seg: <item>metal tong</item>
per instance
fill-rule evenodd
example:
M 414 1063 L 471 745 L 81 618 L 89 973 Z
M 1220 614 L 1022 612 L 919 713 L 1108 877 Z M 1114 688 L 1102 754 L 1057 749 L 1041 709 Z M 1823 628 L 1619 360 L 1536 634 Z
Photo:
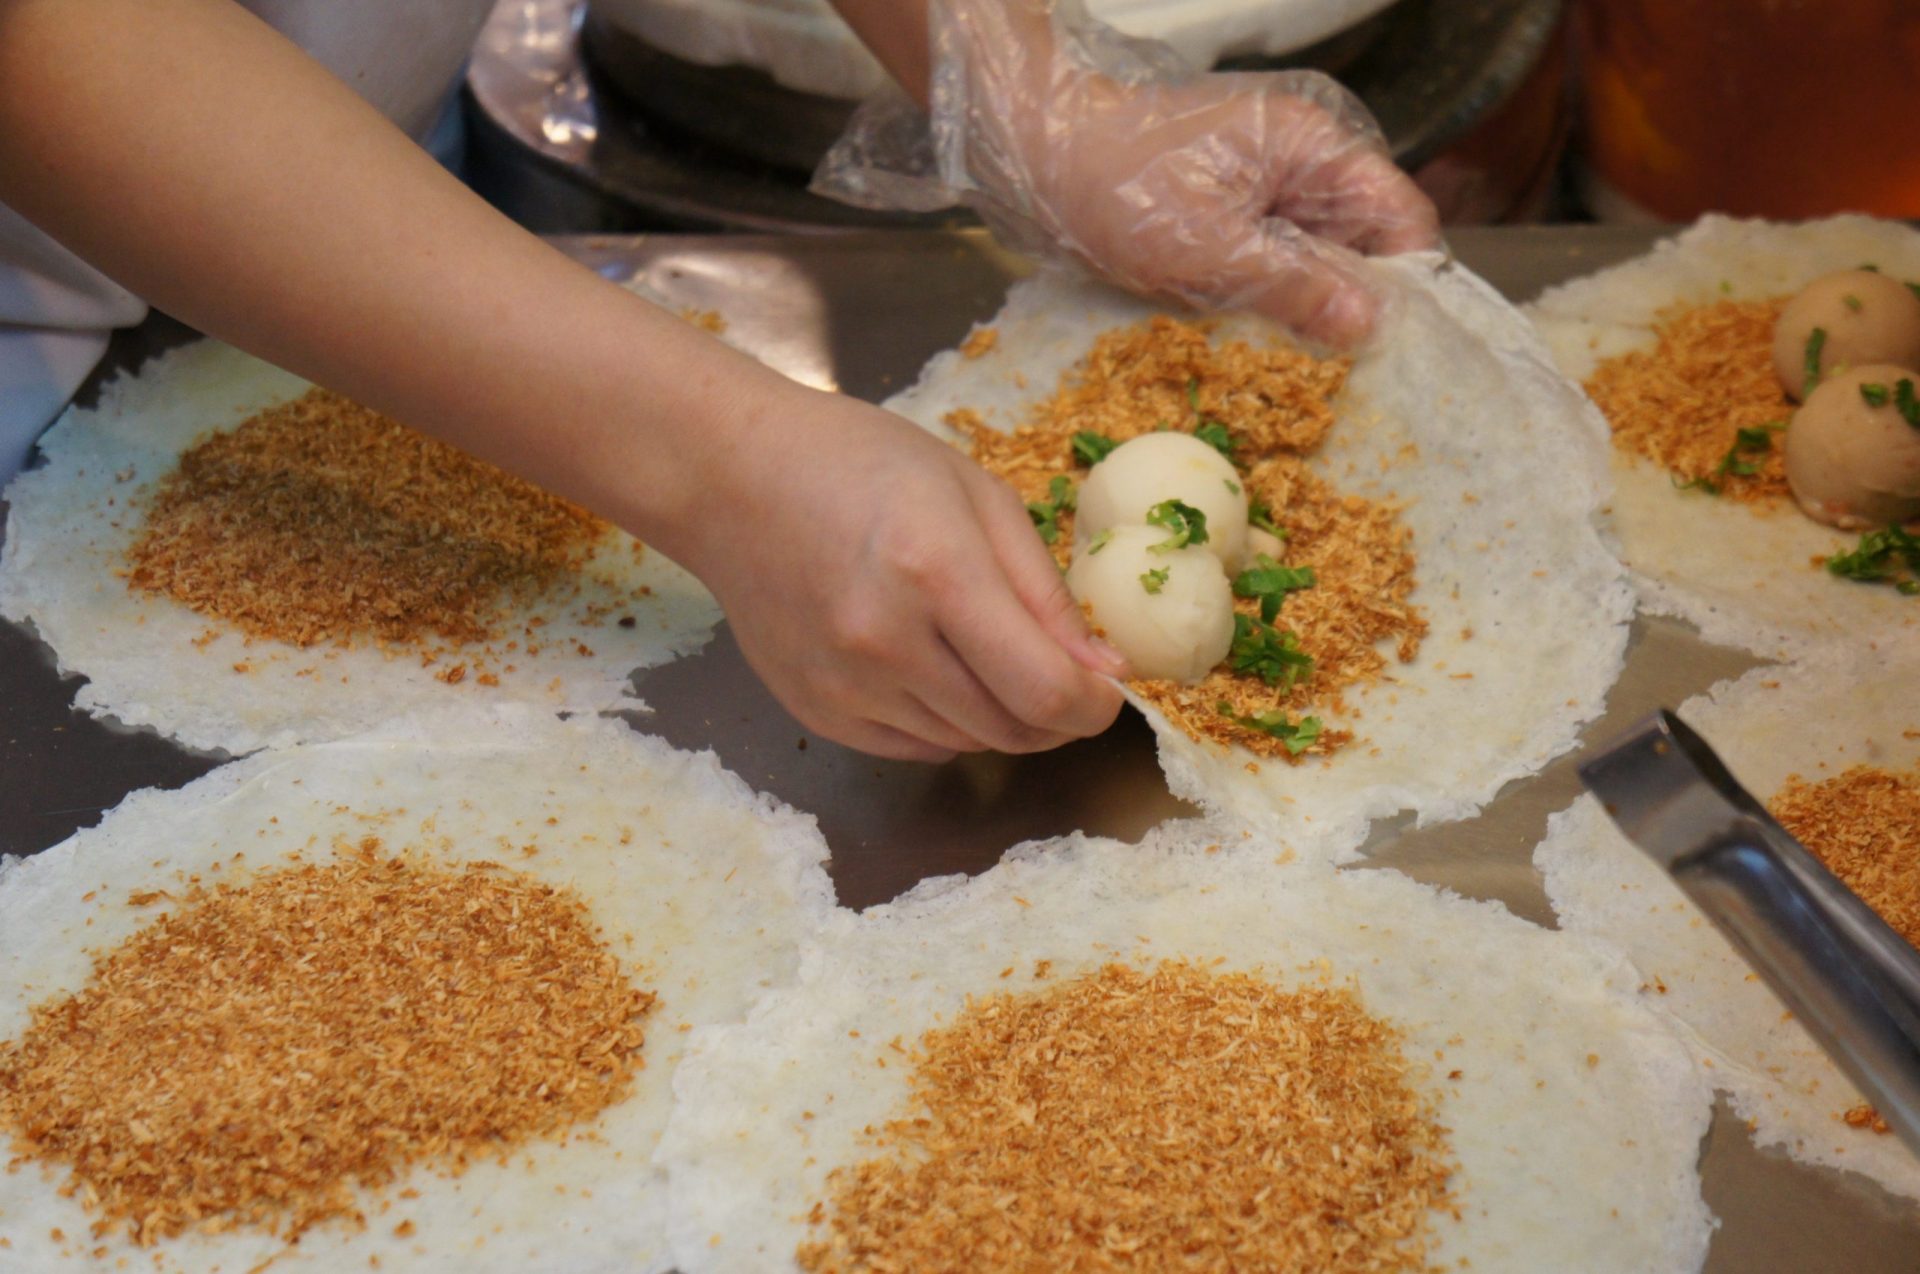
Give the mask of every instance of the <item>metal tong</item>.
M 1920 954 L 1783 829 L 1736 780 L 1702 739 L 1670 712 L 1660 711 L 1579 770 L 1581 777 L 1628 839 L 1666 868 L 1682 891 L 1710 918 L 1854 1083 L 1911 1151 L 1920 1156 Z

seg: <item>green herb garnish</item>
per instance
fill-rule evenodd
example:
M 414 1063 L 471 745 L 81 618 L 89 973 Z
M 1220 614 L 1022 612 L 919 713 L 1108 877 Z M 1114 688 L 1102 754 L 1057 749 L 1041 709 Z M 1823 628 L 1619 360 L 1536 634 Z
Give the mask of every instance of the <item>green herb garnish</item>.
M 1760 462 L 1745 457 L 1764 454 L 1771 450 L 1773 433 L 1786 428 L 1786 421 L 1771 422 L 1755 427 L 1737 429 L 1735 442 L 1716 468 L 1716 476 L 1734 475 L 1739 476 L 1753 476 L 1759 472 Z
M 1871 407 L 1882 407 L 1888 402 L 1890 393 L 1888 386 L 1878 383 L 1862 383 L 1859 387 L 1861 398 Z
M 1168 581 L 1170 574 L 1170 566 L 1148 570 L 1139 577 L 1143 589 L 1150 595 L 1158 595 Z
M 1809 396 L 1820 381 L 1820 365 L 1821 355 L 1827 336 L 1825 328 L 1815 327 L 1810 333 L 1805 343 L 1803 389 L 1802 398 Z
M 1108 529 L 1100 532 L 1091 539 L 1086 553 L 1090 556 L 1097 554 L 1106 547 L 1113 537 L 1113 529 Z
M 1837 576 L 1865 582 L 1892 582 L 1899 592 L 1908 595 L 1920 593 L 1920 538 L 1898 527 L 1888 527 L 1864 534 L 1853 552 L 1828 557 L 1826 564 L 1828 571 Z M 1896 571 L 1903 565 L 1909 578 L 1895 578 Z
M 1262 497 L 1255 495 L 1249 500 L 1249 525 L 1282 539 L 1286 538 L 1286 532 L 1273 521 L 1271 508 Z
M 1242 488 L 1240 484 L 1231 479 L 1223 479 L 1223 484 L 1229 493 L 1236 496 L 1242 494 Z
M 1910 281 L 1905 283 L 1905 286 L 1917 296 L 1915 297 L 1920 297 L 1920 283 Z
M 1229 702 L 1222 700 L 1217 702 L 1217 711 L 1224 717 L 1245 728 L 1262 732 L 1279 740 L 1287 747 L 1289 754 L 1297 756 L 1306 751 L 1317 739 L 1322 731 L 1322 722 L 1316 717 L 1309 716 L 1294 720 L 1277 708 L 1252 715 L 1235 714 Z
M 1049 499 L 1045 502 L 1028 502 L 1027 509 L 1035 527 L 1044 543 L 1051 545 L 1057 541 L 1060 529 L 1059 520 L 1061 513 L 1075 509 L 1077 495 L 1071 480 L 1063 475 L 1057 475 L 1049 482 Z
M 1861 300 L 1858 296 L 1851 294 L 1845 294 L 1841 299 L 1850 311 L 1857 313 L 1863 309 L 1863 304 Z
M 1292 567 L 1279 564 L 1266 554 L 1258 554 L 1254 566 L 1242 571 L 1233 581 L 1232 590 L 1236 597 L 1259 600 L 1261 621 L 1270 624 L 1276 619 L 1287 593 L 1315 586 L 1316 578 L 1311 567 Z
M 1710 474 L 1686 480 L 1670 474 L 1670 479 L 1677 490 L 1698 489 L 1712 495 L 1720 495 L 1722 488 L 1719 480 L 1729 476 L 1756 476 L 1760 470 L 1760 461 L 1750 458 L 1771 451 L 1772 434 L 1786 428 L 1787 421 L 1774 421 L 1759 426 L 1737 429 L 1735 441 Z
M 1235 454 L 1237 446 L 1228 429 L 1221 421 L 1203 418 L 1193 432 L 1193 436 L 1210 446 L 1231 463 L 1238 463 Z
M 1122 444 L 1106 436 L 1092 431 L 1078 431 L 1072 435 L 1071 444 L 1072 454 L 1077 462 L 1088 467 L 1098 464 Z
M 1894 404 L 1908 425 L 1920 430 L 1920 400 L 1916 399 L 1913 383 L 1909 378 L 1902 378 L 1895 384 Z
M 1190 544 L 1199 545 L 1207 543 L 1209 538 L 1205 515 L 1202 511 L 1175 499 L 1161 502 L 1149 510 L 1146 519 L 1148 524 L 1164 527 L 1172 533 L 1167 540 L 1149 547 L 1151 552 L 1172 552 Z
M 1310 676 L 1314 667 L 1312 658 L 1299 648 L 1297 635 L 1279 631 L 1266 622 L 1253 619 L 1243 614 L 1236 614 L 1234 635 L 1229 654 L 1229 663 L 1233 672 L 1257 675 L 1268 685 L 1289 689 Z

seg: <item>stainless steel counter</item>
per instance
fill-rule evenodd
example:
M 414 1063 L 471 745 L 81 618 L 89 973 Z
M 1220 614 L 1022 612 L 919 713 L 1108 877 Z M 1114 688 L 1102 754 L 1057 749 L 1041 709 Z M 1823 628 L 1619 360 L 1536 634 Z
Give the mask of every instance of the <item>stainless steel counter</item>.
M 1169 794 L 1154 759 L 1151 733 L 1132 712 L 1104 736 L 1036 757 L 969 757 L 938 768 L 874 761 L 807 734 L 753 679 L 724 626 L 704 653 L 637 675 L 637 691 L 654 709 L 634 722 L 684 748 L 711 747 L 751 784 L 817 816 L 833 850 L 832 873 L 843 903 L 860 908 L 891 898 L 926 875 L 985 870 L 1014 842 L 1080 830 L 1128 838 L 1188 808 Z M 611 279 L 639 279 L 678 304 L 722 312 L 730 338 L 798 379 L 876 401 L 909 383 L 922 363 L 995 309 L 1018 264 L 978 237 L 881 232 L 827 237 L 581 238 L 561 241 L 568 252 Z M 150 736 L 105 726 L 71 711 L 73 685 L 55 677 L 49 656 L 29 634 L 0 623 L 0 853 L 31 853 L 57 842 L 142 786 L 179 786 L 218 763 Z M 1846 1270 L 1866 1274 L 1920 1269 L 1920 1208 L 1863 1183 L 1755 1150 L 1738 1120 L 1719 1110 L 1703 1161 L 1707 1201 L 1722 1219 L 1707 1268 L 1713 1272 Z M 1549 815 L 1577 795 L 1573 756 L 1510 788 L 1477 820 L 1414 831 L 1389 821 L 1369 841 L 1373 860 L 1473 896 L 1499 898 L 1526 918 L 1553 923 L 1529 857 Z M 1453 239 L 1460 258 L 1518 301 L 1553 283 L 1643 251 L 1652 235 L 1619 227 L 1462 230 Z M 1626 671 L 1586 742 L 1605 741 L 1656 704 L 1670 705 L 1752 665 L 1750 657 L 1704 645 L 1677 624 L 1638 620 Z M 116 341 L 107 365 L 128 368 L 187 334 L 157 319 Z

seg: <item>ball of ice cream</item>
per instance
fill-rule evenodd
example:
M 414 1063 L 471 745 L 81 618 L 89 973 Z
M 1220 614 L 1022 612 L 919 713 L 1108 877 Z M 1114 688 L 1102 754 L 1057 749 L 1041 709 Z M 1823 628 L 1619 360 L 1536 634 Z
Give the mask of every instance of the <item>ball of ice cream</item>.
M 1920 298 L 1903 283 L 1871 270 L 1851 270 L 1824 276 L 1811 283 L 1790 301 L 1776 323 L 1773 348 L 1774 367 L 1783 387 L 1792 398 L 1803 399 L 1811 350 L 1822 378 L 1835 371 L 1878 363 L 1920 368 Z
M 1786 474 L 1796 500 L 1809 517 L 1846 530 L 1883 526 L 1920 519 L 1920 428 L 1909 420 L 1920 420 L 1920 372 L 1889 364 L 1871 364 L 1840 372 L 1822 382 L 1795 413 L 1786 434 L 1784 449 Z
M 1090 610 L 1092 622 L 1127 659 L 1137 677 L 1197 682 L 1228 655 L 1235 631 L 1231 586 L 1219 559 L 1202 546 L 1164 547 L 1171 537 L 1164 528 L 1131 524 L 1112 528 L 1076 551 L 1065 580 L 1072 595 Z
M 1141 435 L 1120 445 L 1094 466 L 1079 491 L 1075 526 L 1077 553 L 1103 531 L 1144 524 L 1150 510 L 1168 500 L 1178 500 L 1204 513 L 1209 540 L 1202 546 L 1230 568 L 1238 569 L 1246 551 L 1248 504 L 1240 476 L 1231 463 L 1211 446 L 1184 432 L 1163 431 Z

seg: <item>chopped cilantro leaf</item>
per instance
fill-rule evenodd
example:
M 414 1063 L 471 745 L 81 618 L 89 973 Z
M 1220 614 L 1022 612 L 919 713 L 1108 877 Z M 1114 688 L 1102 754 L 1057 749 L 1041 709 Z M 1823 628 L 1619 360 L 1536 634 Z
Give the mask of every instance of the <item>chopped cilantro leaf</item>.
M 1722 493 L 1719 485 L 1706 476 L 1683 480 L 1679 474 L 1669 474 L 1670 482 L 1676 490 L 1699 490 L 1709 495 L 1717 496 Z
M 1229 654 L 1230 667 L 1234 672 L 1256 674 L 1268 685 L 1289 689 L 1310 676 L 1313 669 L 1312 657 L 1300 650 L 1296 634 L 1276 630 L 1268 623 L 1253 619 L 1243 614 L 1236 614 L 1234 635 Z
M 1905 421 L 1911 426 L 1920 429 L 1920 398 L 1916 397 L 1913 381 L 1904 377 L 1897 381 L 1890 393 L 1887 385 L 1879 383 L 1862 383 L 1859 387 L 1861 397 L 1870 407 L 1883 407 L 1891 399 Z
M 1912 595 L 1920 590 L 1920 569 L 1920 538 L 1895 525 L 1864 534 L 1853 552 L 1828 557 L 1827 570 L 1837 576 L 1868 582 L 1891 582 L 1903 594 Z M 1896 579 L 1895 573 L 1903 565 L 1910 578 Z
M 1209 538 L 1205 513 L 1177 499 L 1164 501 L 1152 507 L 1148 512 L 1146 520 L 1148 524 L 1164 527 L 1172 533 L 1168 539 L 1151 547 L 1150 551 L 1171 552 L 1191 544 L 1198 545 L 1207 543 Z
M 1827 336 L 1825 329 L 1820 327 L 1814 327 L 1806 340 L 1804 356 L 1803 399 L 1810 394 L 1820 381 L 1820 369 L 1821 355 Z
M 1197 377 L 1191 377 L 1187 380 L 1185 389 L 1187 400 L 1191 409 L 1197 414 L 1200 410 L 1199 403 L 1199 382 Z
M 1217 420 L 1203 418 L 1194 431 L 1194 437 L 1210 446 L 1231 463 L 1238 463 L 1235 456 L 1237 445 L 1226 426 Z
M 1908 378 L 1903 377 L 1895 384 L 1894 397 L 1895 405 L 1906 422 L 1915 429 L 1920 429 L 1920 400 L 1916 400 L 1913 382 Z
M 1256 495 L 1249 500 L 1249 524 L 1254 528 L 1265 531 L 1281 539 L 1286 538 L 1286 532 L 1273 521 L 1271 506 L 1261 497 Z
M 1044 543 L 1051 545 L 1059 539 L 1059 514 L 1076 508 L 1077 494 L 1070 479 L 1064 475 L 1057 475 L 1049 482 L 1049 499 L 1045 502 L 1028 502 L 1027 510 Z
M 1287 748 L 1290 754 L 1297 756 L 1306 751 L 1318 738 L 1322 731 L 1322 723 L 1317 717 L 1307 716 L 1295 721 L 1278 708 L 1251 715 L 1235 714 L 1229 702 L 1222 700 L 1217 703 L 1217 711 L 1224 717 L 1245 728 L 1259 731 L 1280 740 Z
M 1908 281 L 1904 285 L 1918 297 L 1920 297 L 1920 283 Z
M 1316 578 L 1312 567 L 1292 567 L 1279 564 L 1266 554 L 1258 554 L 1254 566 L 1240 572 L 1233 581 L 1232 590 L 1236 597 L 1259 600 L 1261 620 L 1270 625 L 1275 619 L 1288 592 L 1314 587 Z
M 1113 532 L 1110 528 L 1102 531 L 1095 535 L 1089 544 L 1087 551 L 1088 555 L 1091 556 L 1098 553 L 1107 546 L 1113 536 Z
M 1843 302 L 1850 311 L 1857 313 L 1863 309 L 1863 303 L 1858 296 L 1851 294 L 1845 294 L 1842 298 Z
M 1104 435 L 1090 431 L 1078 431 L 1072 435 L 1070 448 L 1077 463 L 1090 467 L 1105 459 L 1120 443 Z
M 1866 272 L 1879 273 L 1881 268 L 1875 263 L 1868 262 L 1858 265 L 1856 269 Z
M 1716 480 L 1730 476 L 1756 476 L 1760 470 L 1760 461 L 1752 458 L 1772 450 L 1772 434 L 1786 428 L 1788 422 L 1776 421 L 1757 426 L 1737 429 L 1734 443 L 1709 475 L 1686 479 L 1671 474 L 1671 481 L 1678 490 L 1697 489 L 1713 495 L 1721 494 L 1721 484 Z
M 1223 479 L 1223 484 L 1229 493 L 1234 495 L 1238 495 L 1242 493 L 1242 488 L 1240 484 L 1231 479 Z
M 1143 588 L 1149 595 L 1156 595 L 1160 593 L 1170 576 L 1170 567 L 1162 567 L 1149 570 L 1138 577 Z

